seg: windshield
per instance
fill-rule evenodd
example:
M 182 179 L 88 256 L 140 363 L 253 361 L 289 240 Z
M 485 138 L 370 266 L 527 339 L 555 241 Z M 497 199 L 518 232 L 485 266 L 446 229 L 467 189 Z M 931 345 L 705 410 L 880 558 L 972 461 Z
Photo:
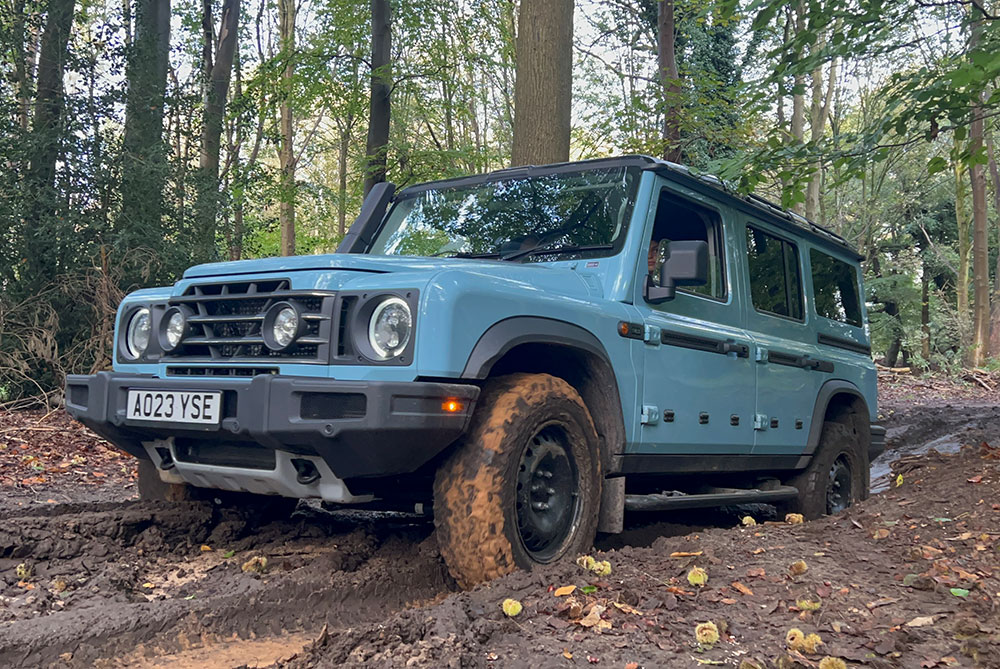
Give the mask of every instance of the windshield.
M 633 167 L 615 167 L 577 172 L 517 178 L 504 178 L 472 184 L 439 187 L 403 195 L 392 208 L 368 252 L 377 255 L 479 257 L 542 261 L 597 257 L 615 254 L 622 249 L 640 169 Z

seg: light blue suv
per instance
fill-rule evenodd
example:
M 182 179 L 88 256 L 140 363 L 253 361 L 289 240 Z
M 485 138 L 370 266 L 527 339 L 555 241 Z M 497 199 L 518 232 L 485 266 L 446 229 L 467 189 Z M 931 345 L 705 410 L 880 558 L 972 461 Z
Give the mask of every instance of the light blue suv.
M 883 449 L 884 430 L 876 425 L 876 373 L 870 355 L 859 256 L 840 236 L 758 198 L 737 196 L 715 179 L 699 177 L 679 165 L 635 156 L 502 171 L 413 186 L 397 192 L 389 183 L 375 187 L 337 254 L 218 263 L 192 267 L 174 286 L 134 291 L 119 308 L 114 371 L 67 378 L 66 407 L 81 422 L 140 459 L 139 491 L 144 498 L 238 497 L 245 504 L 316 497 L 328 503 L 433 512 L 442 554 L 463 586 L 590 549 L 596 531 L 620 532 L 625 509 L 675 509 L 764 501 L 812 517 L 838 511 L 867 496 L 869 461 Z

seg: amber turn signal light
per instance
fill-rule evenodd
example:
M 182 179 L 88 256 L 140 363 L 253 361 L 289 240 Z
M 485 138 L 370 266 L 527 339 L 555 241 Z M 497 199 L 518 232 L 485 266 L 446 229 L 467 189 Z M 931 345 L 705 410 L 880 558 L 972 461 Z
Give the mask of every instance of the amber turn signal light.
M 442 405 L 442 410 L 449 413 L 455 413 L 460 412 L 464 409 L 464 405 L 460 402 L 456 400 L 445 400 Z

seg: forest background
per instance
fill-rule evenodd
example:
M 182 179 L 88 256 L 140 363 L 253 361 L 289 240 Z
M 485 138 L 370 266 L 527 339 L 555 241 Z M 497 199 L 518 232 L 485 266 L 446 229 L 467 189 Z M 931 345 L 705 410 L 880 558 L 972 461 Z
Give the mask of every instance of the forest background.
M 655 154 L 720 176 L 742 190 L 770 197 L 844 236 L 863 253 L 874 354 L 885 364 L 949 370 L 1000 366 L 1000 185 L 994 146 L 1000 100 L 1000 9 L 980 1 L 777 0 L 369 0 L 0 0 L 0 404 L 57 392 L 66 373 L 107 368 L 115 310 L 126 291 L 171 282 L 193 262 L 334 251 L 373 183 L 387 179 L 399 185 L 523 164 L 631 153 Z

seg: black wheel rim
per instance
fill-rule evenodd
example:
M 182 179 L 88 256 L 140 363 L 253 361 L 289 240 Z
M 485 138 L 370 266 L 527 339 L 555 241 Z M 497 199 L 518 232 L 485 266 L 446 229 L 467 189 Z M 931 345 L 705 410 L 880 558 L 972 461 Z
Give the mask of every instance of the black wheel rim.
M 852 497 L 852 478 L 850 466 L 845 457 L 841 456 L 834 463 L 829 472 L 829 482 L 827 490 L 827 514 L 834 514 L 844 510 L 850 506 Z
M 518 535 L 523 548 L 534 561 L 543 563 L 550 562 L 557 558 L 578 523 L 578 470 L 569 448 L 566 434 L 559 426 L 548 426 L 541 429 L 526 443 L 521 455 L 517 475 L 515 503 Z

